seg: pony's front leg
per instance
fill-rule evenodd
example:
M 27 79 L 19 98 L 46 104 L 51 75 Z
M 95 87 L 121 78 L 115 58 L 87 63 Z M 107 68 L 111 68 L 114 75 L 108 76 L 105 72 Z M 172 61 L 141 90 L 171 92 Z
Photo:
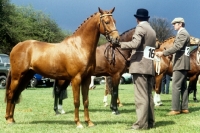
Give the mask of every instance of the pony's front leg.
M 83 128 L 82 124 L 81 123 L 79 118 L 79 114 L 80 100 L 80 81 L 76 79 L 73 79 L 71 85 L 72 83 L 73 96 L 74 100 L 74 104 L 75 110 L 74 109 L 75 116 L 74 120 L 77 126 L 77 128 Z
M 90 78 L 86 78 L 82 83 L 82 89 L 81 87 L 82 91 L 83 104 L 84 108 L 84 115 L 85 121 L 88 125 L 90 127 L 94 126 L 93 122 L 90 120 L 89 115 L 89 108 L 88 110 L 89 104 L 89 97 L 88 99 L 89 88 Z
M 111 100 L 110 109 L 112 110 L 112 114 L 119 115 L 120 114 L 118 110 L 117 104 L 118 96 L 118 84 L 116 87 L 114 84 L 113 89 L 111 93 Z

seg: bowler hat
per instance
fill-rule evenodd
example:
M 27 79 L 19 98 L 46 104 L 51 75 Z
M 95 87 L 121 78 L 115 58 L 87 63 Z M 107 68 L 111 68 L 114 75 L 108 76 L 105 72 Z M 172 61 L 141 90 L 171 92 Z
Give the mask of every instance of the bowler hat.
M 134 16 L 137 18 L 149 18 L 151 16 L 148 16 L 148 10 L 141 8 L 140 9 L 139 8 Z
M 180 23 L 185 23 L 183 18 L 179 17 L 178 18 L 174 18 L 174 20 L 170 23 L 172 24 L 179 23 L 182 22 Z

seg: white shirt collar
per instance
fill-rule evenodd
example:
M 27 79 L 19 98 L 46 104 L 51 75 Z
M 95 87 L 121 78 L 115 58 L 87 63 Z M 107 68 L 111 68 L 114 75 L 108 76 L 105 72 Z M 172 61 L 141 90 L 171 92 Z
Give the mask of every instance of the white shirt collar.
M 148 21 L 142 21 L 140 22 L 138 23 L 140 24 L 142 24 Z

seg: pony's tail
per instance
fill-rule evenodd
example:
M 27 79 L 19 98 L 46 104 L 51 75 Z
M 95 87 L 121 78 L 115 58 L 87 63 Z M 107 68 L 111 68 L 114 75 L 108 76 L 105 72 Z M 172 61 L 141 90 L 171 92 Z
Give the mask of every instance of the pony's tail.
M 5 96 L 5 100 L 3 101 L 7 102 L 7 98 L 8 94 L 7 96 L 10 86 L 11 82 L 11 71 L 9 71 L 8 74 L 6 82 L 6 87 Z

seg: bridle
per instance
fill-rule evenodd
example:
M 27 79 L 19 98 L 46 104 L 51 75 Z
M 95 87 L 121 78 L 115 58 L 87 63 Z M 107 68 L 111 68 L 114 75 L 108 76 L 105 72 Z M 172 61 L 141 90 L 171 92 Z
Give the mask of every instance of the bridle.
M 104 30 L 105 32 L 105 36 L 107 40 L 107 41 L 111 43 L 112 41 L 110 38 L 109 34 L 113 32 L 114 31 L 119 31 L 117 29 L 109 31 L 106 29 L 106 26 L 104 20 L 102 18 L 105 16 L 112 16 L 112 14 L 102 14 L 104 15 L 100 15 L 100 21 L 103 25 Z M 100 28 L 100 24 L 99 22 L 99 26 Z
M 126 61 L 127 63 L 126 64 L 129 62 L 117 47 L 113 47 L 110 45 L 108 45 L 105 50 L 104 53 L 104 55 L 107 60 L 108 61 L 112 61 L 109 63 L 115 65 L 115 49 L 117 49 L 117 50 L 123 57 Z M 105 36 L 108 42 L 110 42 L 112 45 L 112 40 L 110 38 L 109 34 L 113 32 L 113 31 L 117 31 L 117 29 L 116 29 L 109 31 L 106 29 L 106 26 L 104 20 L 102 18 L 105 16 L 112 16 L 112 14 L 102 14 L 104 15 L 100 15 L 100 21 L 103 25 L 103 27 L 105 32 Z M 106 51 L 108 53 L 111 48 L 111 59 L 108 59 L 110 58 L 106 56 Z M 99 26 L 100 28 L 100 24 L 99 22 Z

